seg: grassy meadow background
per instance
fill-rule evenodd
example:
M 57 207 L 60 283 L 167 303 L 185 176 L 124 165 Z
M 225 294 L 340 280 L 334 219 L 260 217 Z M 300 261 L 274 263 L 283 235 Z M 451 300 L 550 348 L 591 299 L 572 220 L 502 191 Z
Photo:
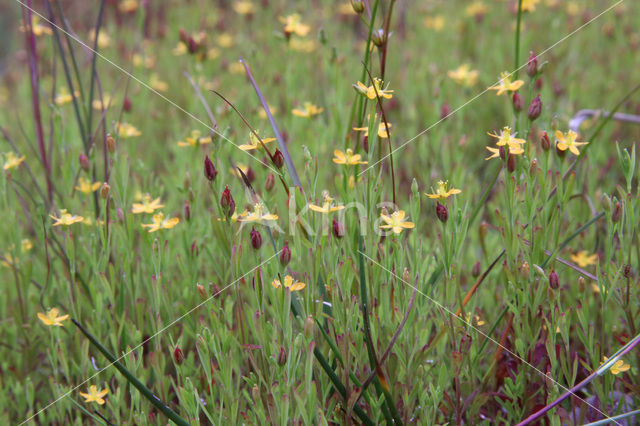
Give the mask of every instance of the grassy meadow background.
M 0 6 L 0 220 L 0 386 L 0 421 L 4 424 L 465 424 L 638 424 L 640 417 L 640 266 L 638 177 L 635 144 L 640 135 L 639 3 L 631 0 L 270 1 L 186 0 L 4 0 Z M 594 110 L 572 134 L 568 122 L 584 109 Z M 615 111 L 625 120 L 612 120 L 604 111 Z

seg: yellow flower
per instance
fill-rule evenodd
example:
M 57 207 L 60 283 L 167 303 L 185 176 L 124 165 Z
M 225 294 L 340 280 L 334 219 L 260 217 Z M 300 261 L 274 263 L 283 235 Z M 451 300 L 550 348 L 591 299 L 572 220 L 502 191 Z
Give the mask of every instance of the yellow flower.
M 374 78 L 374 84 L 370 86 L 365 86 L 362 82 L 358 81 L 356 85 L 353 85 L 356 90 L 360 93 L 364 95 L 369 99 L 372 100 L 376 99 L 376 90 L 380 97 L 387 99 L 391 99 L 392 97 L 393 90 L 387 90 L 383 89 L 383 81 L 378 78 Z
M 52 215 L 48 215 L 56 222 L 52 226 L 57 226 L 62 225 L 69 226 L 77 222 L 81 222 L 85 219 L 81 216 L 73 215 L 68 213 L 66 209 L 62 209 L 60 212 L 60 217 L 56 217 Z
M 513 153 L 511 149 L 516 149 L 521 148 L 522 144 L 526 143 L 525 139 L 515 138 L 516 132 L 512 136 L 510 127 L 506 126 L 500 131 L 500 134 L 494 133 L 489 133 L 487 134 L 499 140 L 496 143 L 497 146 L 503 146 L 508 145 L 510 153 Z
M 324 201 L 322 206 L 318 206 L 311 203 L 308 204 L 308 207 L 312 210 L 320 213 L 327 214 L 332 212 L 341 210 L 345 208 L 343 205 L 337 206 L 333 205 L 333 198 L 330 197 L 328 191 L 323 191 L 323 195 Z
M 61 106 L 66 104 L 72 102 L 74 97 L 78 97 L 79 95 L 78 91 L 74 91 L 73 95 L 69 93 L 68 89 L 65 87 L 61 87 L 59 93 L 55 96 L 54 101 L 55 105 Z
M 284 281 L 284 287 L 288 289 L 292 292 L 301 290 L 305 288 L 306 284 L 302 282 L 295 281 L 294 278 L 289 275 L 286 275 Z M 275 278 L 272 282 L 272 286 L 275 288 L 280 288 L 282 285 L 279 279 Z
M 22 239 L 21 242 L 21 252 L 24 253 L 28 252 L 29 251 L 33 248 L 33 243 L 28 239 Z
M 81 176 L 78 180 L 78 184 L 79 185 L 75 186 L 75 189 L 83 193 L 88 194 L 94 192 L 99 189 L 102 184 L 102 183 L 98 182 L 92 183 L 88 180 Z
M 239 149 L 246 151 L 249 151 L 258 149 L 262 147 L 261 143 L 260 145 L 260 140 L 252 133 L 254 132 L 250 132 L 249 139 L 250 139 L 249 144 L 245 144 L 239 145 Z M 268 143 L 275 141 L 275 138 L 262 138 L 262 142 L 266 145 Z
M 501 74 L 499 83 L 495 86 L 488 87 L 488 90 L 496 90 L 498 96 L 506 92 L 513 92 L 517 90 L 524 85 L 524 81 L 521 80 L 511 81 L 511 76 L 509 72 L 502 72 Z
M 582 268 L 586 267 L 590 265 L 596 265 L 598 261 L 598 254 L 589 255 L 587 251 L 583 250 L 570 255 L 570 259 L 580 267 Z
M 616 375 L 622 372 L 628 371 L 630 369 L 630 365 L 625 363 L 624 360 L 620 359 L 615 362 L 613 366 L 611 366 L 609 370 L 612 374 Z M 605 355 L 603 363 L 607 361 L 608 359 Z
M 181 41 L 179 41 L 175 47 L 171 51 L 174 56 L 180 56 L 186 54 L 188 51 L 187 45 Z
M 212 137 L 201 137 L 201 132 L 197 130 L 192 130 L 190 137 L 186 137 L 184 141 L 178 141 L 177 144 L 180 147 L 188 147 L 186 146 L 196 147 L 197 145 L 201 145 L 208 144 L 212 142 Z
M 522 0 L 522 11 L 531 11 L 531 12 L 535 11 L 537 3 L 541 2 L 539 1 L 541 0 Z
M 454 70 L 447 71 L 447 76 L 453 80 L 457 83 L 465 87 L 471 87 L 477 83 L 479 74 L 477 70 L 470 70 L 470 66 L 467 64 L 463 64 Z
M 453 188 L 447 190 L 448 181 L 444 181 L 440 180 L 438 183 L 438 188 L 436 192 L 431 194 L 425 193 L 429 198 L 434 199 L 444 200 L 452 195 L 459 194 L 462 190 Z
M 361 154 L 353 154 L 353 150 L 347 148 L 346 153 L 339 150 L 334 150 L 334 155 L 333 162 L 337 164 L 350 165 L 367 164 L 367 161 L 361 161 Z
M 45 325 L 50 326 L 63 326 L 62 322 L 67 319 L 69 315 L 58 316 L 59 312 L 59 308 L 51 308 L 46 314 L 39 312 L 37 316 Z
M 381 213 L 381 218 L 386 224 L 380 226 L 380 228 L 385 229 L 391 229 L 395 234 L 399 234 L 405 229 L 409 229 L 414 228 L 415 224 L 406 220 L 405 213 L 402 209 L 398 211 L 394 212 L 389 216 Z
M 41 23 L 40 17 L 36 15 L 32 15 L 31 21 L 31 25 L 34 36 L 51 35 L 54 33 L 48 23 L 44 24 Z M 23 32 L 27 29 L 22 24 L 19 31 Z
M 293 33 L 299 36 L 303 37 L 307 35 L 310 30 L 309 26 L 301 22 L 301 18 L 299 14 L 292 14 L 285 17 L 279 17 L 280 22 L 284 24 L 284 32 L 289 35 Z
M 109 390 L 108 388 L 99 391 L 96 385 L 91 385 L 89 388 L 89 393 L 84 393 L 80 392 L 80 395 L 85 399 L 85 403 L 95 402 L 99 404 L 99 405 L 103 405 L 106 401 L 102 398 L 108 394 Z
M 482 16 L 487 13 L 488 9 L 486 5 L 483 2 L 479 1 L 475 1 L 466 8 L 465 12 L 467 16 L 477 17 L 478 16 Z
M 323 108 L 318 107 L 310 102 L 304 102 L 302 108 L 297 108 L 292 110 L 293 115 L 306 118 L 309 118 L 315 115 L 317 115 L 323 112 Z
M 309 53 L 314 51 L 316 47 L 316 42 L 312 39 L 301 39 L 297 37 L 292 37 L 289 42 L 289 46 L 292 51 L 296 51 L 305 53 Z
M 169 84 L 161 80 L 160 79 L 158 75 L 154 73 L 155 74 L 152 74 L 150 78 L 149 85 L 154 89 L 160 92 L 164 92 L 168 90 Z
M 243 64 L 239 62 L 235 62 L 230 64 L 228 69 L 231 74 L 240 75 L 245 73 L 245 69 Z
M 122 13 L 130 13 L 135 12 L 138 8 L 138 1 L 136 0 L 122 0 L 118 5 L 118 10 Z
M 163 213 L 159 212 L 153 216 L 153 224 L 142 224 L 142 227 L 149 228 L 149 233 L 155 232 L 162 229 L 170 229 L 177 225 L 180 221 L 180 219 L 176 217 L 172 218 L 165 218 Z
M 235 12 L 241 15 L 246 15 L 254 13 L 254 6 L 252 2 L 248 1 L 237 1 L 233 3 L 233 8 Z
M 379 138 L 388 138 L 388 135 L 386 127 L 384 122 L 380 122 L 378 125 L 378 129 L 377 134 Z M 365 137 L 369 137 L 369 128 L 367 127 L 355 128 L 354 126 L 353 130 L 358 131 L 364 131 L 365 133 Z M 392 126 L 392 123 L 388 123 L 389 130 Z
M 3 169 L 5 170 L 9 170 L 13 168 L 18 167 L 26 158 L 25 154 L 19 157 L 18 157 L 14 154 L 15 153 L 11 151 L 4 154 L 4 162 Z
M 103 97 L 102 102 L 100 99 L 96 99 L 92 101 L 92 108 L 95 110 L 101 111 L 104 109 L 108 109 L 113 103 L 111 96 L 109 94 L 105 94 Z
M 130 124 L 125 122 L 121 123 L 117 122 L 116 124 L 116 128 L 118 132 L 119 137 L 124 138 L 134 137 L 139 136 L 142 134 L 136 127 Z
M 132 206 L 132 210 L 131 210 L 133 214 L 148 213 L 152 213 L 156 210 L 165 206 L 159 203 L 161 203 L 160 197 L 153 200 L 149 194 L 144 194 L 141 199 L 142 203 L 133 203 Z
M 231 34 L 227 33 L 223 33 L 219 35 L 217 39 L 219 46 L 223 48 L 227 48 L 231 47 L 234 43 L 233 37 Z
M 445 23 L 445 18 L 441 15 L 437 15 L 432 17 L 430 16 L 426 17 L 424 23 L 425 27 L 429 29 L 432 29 L 437 32 L 441 31 L 444 27 Z
M 103 49 L 109 47 L 111 43 L 111 40 L 107 33 L 102 28 L 98 36 L 98 40 L 97 44 L 99 48 Z M 90 46 L 93 47 L 93 44 L 95 40 L 95 29 L 91 29 L 89 33 L 89 37 L 88 38 L 90 42 Z
M 557 149 L 561 151 L 565 151 L 568 149 L 576 156 L 580 155 L 580 152 L 577 147 L 581 145 L 585 145 L 590 142 L 578 142 L 576 141 L 578 134 L 572 130 L 567 131 L 569 132 L 563 133 L 558 130 L 555 131 L 556 145 Z
M 220 51 L 218 48 L 214 47 L 211 48 L 206 51 L 206 58 L 210 60 L 214 60 L 218 58 L 220 55 Z
M 465 317 L 465 321 L 472 324 L 476 326 L 481 326 L 485 324 L 486 323 L 485 321 L 481 319 L 481 317 L 475 314 L 472 315 L 472 313 L 468 312 Z
M 278 216 L 274 214 L 269 214 L 265 206 L 262 202 L 256 202 L 253 207 L 253 211 L 241 218 L 238 218 L 239 221 L 244 222 L 256 222 L 261 223 L 264 221 L 273 221 L 278 219 Z

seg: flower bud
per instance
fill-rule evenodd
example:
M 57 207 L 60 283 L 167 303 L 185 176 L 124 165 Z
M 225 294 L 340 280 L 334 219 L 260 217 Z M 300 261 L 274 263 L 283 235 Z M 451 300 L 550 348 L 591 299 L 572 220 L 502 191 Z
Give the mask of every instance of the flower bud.
M 111 135 L 109 134 L 107 134 L 106 140 L 106 144 L 108 152 L 112 154 L 116 151 L 116 145 L 115 141 Z
M 345 235 L 345 231 L 344 226 L 341 222 L 339 222 L 334 219 L 333 218 L 332 227 L 333 235 L 337 238 L 341 238 Z
M 549 275 L 548 280 L 550 288 L 556 290 L 554 289 L 558 289 L 559 285 L 559 278 L 557 274 L 553 269 L 552 271 Z
M 221 197 L 220 204 L 223 212 L 227 218 L 231 217 L 235 210 L 235 202 L 227 185 L 224 190 Z
M 103 199 L 107 199 L 109 194 L 110 187 L 108 183 L 104 182 L 100 189 L 100 194 Z
M 543 150 L 547 151 L 550 149 L 551 145 L 551 143 L 548 135 L 546 131 L 545 131 L 542 136 L 540 140 L 540 143 Z
M 499 150 L 499 155 L 502 161 L 503 159 L 503 162 L 506 158 L 507 150 L 507 148 L 505 148 L 505 145 L 501 145 L 503 146 L 500 146 L 498 150 Z
M 532 177 L 534 177 L 538 169 L 537 166 L 537 159 L 534 158 L 531 162 L 529 170 L 529 175 Z
M 524 100 L 522 96 L 517 92 L 514 92 L 512 99 L 513 106 L 515 111 L 518 113 L 523 110 L 524 104 Z
M 532 78 L 536 76 L 538 72 L 538 59 L 534 52 L 530 51 L 530 56 L 527 63 L 526 70 L 527 74 Z
M 187 43 L 188 51 L 191 54 L 197 53 L 199 46 L 198 44 L 193 37 L 189 36 L 186 45 Z
M 351 0 L 351 5 L 353 9 L 356 14 L 361 14 L 363 13 L 365 9 L 365 5 L 363 1 L 361 0 Z
M 201 298 L 206 300 L 208 297 L 208 296 L 205 289 L 203 285 L 199 284 L 196 284 L 196 287 L 199 294 Z
M 185 220 L 189 221 L 191 217 L 191 210 L 190 205 L 189 203 L 185 203 L 184 206 L 184 214 Z
M 471 273 L 474 278 L 476 278 L 480 275 L 481 271 L 481 263 L 482 262 L 478 261 L 473 265 Z
M 441 113 L 440 117 L 442 121 L 443 120 L 447 118 L 450 114 L 451 112 L 450 105 L 446 102 L 444 102 L 441 107 Z
M 252 247 L 256 250 L 260 249 L 262 245 L 262 237 L 260 233 L 253 228 L 250 234 L 251 243 Z
M 255 177 L 255 173 L 251 167 L 248 167 L 246 172 L 245 174 L 250 183 L 254 181 L 255 181 L 256 175 Z
M 437 217 L 441 222 L 446 223 L 448 219 L 448 211 L 447 207 L 437 202 L 436 209 L 436 215 Z
M 275 178 L 273 174 L 274 173 L 269 173 L 265 181 L 265 190 L 269 192 L 270 191 L 273 189 L 275 182 Z
M 508 155 L 507 164 L 507 169 L 509 173 L 513 173 L 515 171 L 516 167 L 516 157 L 514 154 L 510 154 Z
M 123 101 L 123 110 L 126 112 L 130 112 L 132 107 L 132 103 L 129 97 L 125 96 L 124 100 Z
M 291 258 L 291 251 L 288 245 L 288 241 L 286 241 L 280 252 L 280 262 L 282 266 L 285 266 L 290 262 Z
M 528 109 L 528 118 L 532 121 L 536 120 L 536 119 L 540 116 L 542 107 L 542 103 L 540 99 L 540 95 L 537 95 L 531 102 Z
M 123 222 L 125 217 L 124 214 L 124 210 L 123 212 L 122 208 L 117 208 L 116 211 L 116 216 L 118 220 L 118 221 Z
M 276 147 L 276 151 L 273 155 L 273 162 L 275 166 L 279 169 L 283 167 L 284 163 L 284 156 L 282 152 L 278 149 Z
M 184 359 L 184 355 L 182 351 L 179 347 L 176 347 L 173 354 L 174 360 L 176 364 L 180 365 L 183 363 Z
M 186 31 L 182 28 L 180 28 L 179 31 L 179 40 L 186 44 L 188 43 L 188 37 L 189 37 Z
M 86 172 L 88 172 L 90 168 L 90 162 L 88 158 L 85 154 L 80 154 L 79 157 L 79 163 L 81 168 Z
M 283 366 L 286 364 L 287 360 L 287 354 L 284 348 L 281 345 L 277 359 L 277 362 L 279 366 Z
M 384 30 L 384 29 L 381 28 L 372 32 L 371 40 L 375 46 L 379 47 L 380 48 L 384 46 L 386 44 L 387 40 L 387 35 Z
M 207 179 L 212 182 L 214 181 L 218 173 L 214 165 L 208 156 L 207 154 L 204 161 L 204 174 Z
M 613 208 L 612 215 L 612 222 L 616 223 L 619 222 L 622 216 L 622 207 L 620 201 L 616 202 Z

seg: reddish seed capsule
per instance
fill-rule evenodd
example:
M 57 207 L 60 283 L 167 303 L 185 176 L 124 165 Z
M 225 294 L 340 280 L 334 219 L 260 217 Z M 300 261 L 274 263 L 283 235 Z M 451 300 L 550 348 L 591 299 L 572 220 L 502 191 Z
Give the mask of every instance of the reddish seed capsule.
M 549 275 L 548 279 L 550 288 L 555 290 L 559 288 L 559 278 L 557 274 L 553 269 L 552 271 Z
M 516 156 L 513 154 L 509 154 L 507 162 L 507 169 L 509 173 L 513 173 L 515 171 L 516 167 Z
M 108 152 L 112 154 L 116 151 L 116 145 L 115 141 L 111 135 L 109 134 L 108 133 L 105 141 L 107 148 Z
M 132 103 L 129 97 L 125 97 L 123 101 L 123 110 L 126 112 L 130 112 L 132 107 Z
M 499 147 L 499 155 L 501 159 L 502 160 L 504 161 L 506 157 L 507 153 L 507 148 L 503 145 Z
M 184 214 L 185 220 L 189 221 L 191 217 L 191 210 L 190 205 L 189 203 L 185 203 L 184 206 Z
M 341 239 L 340 238 L 344 237 L 345 233 L 344 225 L 334 219 L 333 220 L 332 225 L 332 229 L 333 235 L 337 238 Z
M 107 199 L 107 198 L 109 194 L 110 188 L 109 184 L 105 182 L 101 187 L 100 190 L 100 194 L 103 199 Z
M 437 217 L 441 222 L 446 223 L 448 219 L 448 211 L 447 207 L 437 202 L 436 209 L 436 215 Z
M 532 51 L 531 50 L 529 59 L 527 63 L 526 71 L 528 75 L 532 78 L 536 76 L 538 72 L 538 59 L 534 52 Z
M 182 351 L 179 347 L 176 347 L 173 354 L 175 363 L 179 365 L 180 365 L 183 363 L 184 359 L 184 355 Z
M 273 174 L 274 173 L 269 173 L 265 181 L 265 188 L 267 191 L 271 191 L 273 188 L 275 184 L 275 178 Z
M 540 142 L 541 146 L 543 150 L 547 151 L 550 149 L 551 145 L 551 143 L 548 135 L 546 131 L 545 131 L 542 136 Z
M 79 163 L 82 169 L 86 172 L 88 172 L 90 168 L 90 162 L 88 158 L 85 154 L 80 154 L 79 157 Z
M 478 261 L 473 265 L 471 273 L 474 278 L 476 278 L 480 275 L 481 271 L 481 263 L 482 262 Z
M 218 173 L 214 165 L 208 156 L 205 157 L 204 164 L 204 174 L 207 179 L 212 182 L 214 181 Z
M 179 40 L 186 44 L 188 43 L 188 37 L 189 37 L 186 31 L 182 28 L 180 28 L 179 31 Z
M 522 111 L 522 110 L 524 106 L 524 100 L 522 96 L 518 93 L 514 92 L 512 99 L 513 106 L 515 111 L 518 112 Z
M 450 105 L 446 102 L 442 105 L 441 109 L 441 113 L 440 117 L 442 121 L 443 120 L 447 118 L 450 114 L 451 110 L 450 109 Z
M 286 364 L 287 360 L 287 354 L 284 348 L 281 345 L 277 359 L 277 362 L 279 366 L 283 366 Z
M 540 95 L 537 96 L 532 100 L 530 105 L 528 109 L 528 118 L 532 121 L 536 120 L 539 116 L 540 116 L 542 107 L 542 103 L 540 99 Z
M 275 152 L 273 155 L 273 162 L 275 166 L 279 169 L 283 167 L 284 163 L 284 156 L 282 152 L 278 149 L 277 148 Z
M 251 167 L 248 167 L 247 169 L 246 176 L 249 181 L 250 182 L 251 182 L 255 181 L 255 177 L 256 179 L 255 173 Z
M 221 197 L 220 204 L 223 212 L 227 218 L 233 215 L 235 208 L 235 202 L 227 185 L 224 190 Z
M 620 202 L 616 202 L 616 203 L 613 209 L 612 216 L 612 221 L 615 223 L 619 222 L 622 217 L 622 207 Z
M 291 251 L 288 244 L 288 240 L 282 248 L 280 254 L 280 262 L 282 266 L 285 266 L 290 262 L 291 258 Z
M 250 234 L 251 243 L 252 247 L 256 250 L 260 249 L 262 245 L 262 237 L 260 233 L 253 228 Z

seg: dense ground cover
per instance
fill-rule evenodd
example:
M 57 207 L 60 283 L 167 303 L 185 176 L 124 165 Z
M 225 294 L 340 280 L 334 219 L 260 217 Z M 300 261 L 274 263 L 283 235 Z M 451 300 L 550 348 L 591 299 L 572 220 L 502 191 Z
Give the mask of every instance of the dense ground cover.
M 0 157 L 3 168 L 0 190 L 2 291 L 0 295 L 0 417 L 3 423 L 54 424 L 340 424 L 344 423 L 509 424 L 525 421 L 552 424 L 583 424 L 618 416 L 619 424 L 635 424 L 632 412 L 640 406 L 640 324 L 638 172 L 634 145 L 640 126 L 602 111 L 640 115 L 638 56 L 640 5 L 629 0 L 360 1 L 44 1 L 8 0 L 1 6 Z

